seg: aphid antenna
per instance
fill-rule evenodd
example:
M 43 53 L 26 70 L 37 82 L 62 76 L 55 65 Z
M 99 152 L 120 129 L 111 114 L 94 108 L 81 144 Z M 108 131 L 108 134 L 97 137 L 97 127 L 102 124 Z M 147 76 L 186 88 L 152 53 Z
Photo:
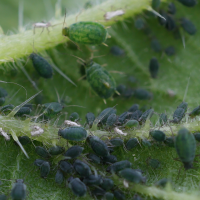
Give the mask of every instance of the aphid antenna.
M 150 7 L 149 6 L 147 10 L 151 11 L 152 12 L 159 17 L 165 20 L 166 22 L 166 19 L 156 11 L 152 8 Z
M 187 86 L 186 87 L 184 96 L 183 101 L 184 102 L 185 102 L 186 96 L 187 94 L 190 81 L 190 77 L 189 76 Z

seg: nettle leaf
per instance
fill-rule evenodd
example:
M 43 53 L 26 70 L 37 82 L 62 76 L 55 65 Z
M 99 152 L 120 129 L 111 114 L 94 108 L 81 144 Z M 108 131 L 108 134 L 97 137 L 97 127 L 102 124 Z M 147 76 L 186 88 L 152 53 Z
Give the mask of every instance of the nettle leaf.
M 24 179 L 27 186 L 27 199 L 70 199 L 75 197 L 64 182 L 60 187 L 54 182 L 58 162 L 60 157 L 52 161 L 50 174 L 46 180 L 40 178 L 40 172 L 33 164 L 34 160 L 40 157 L 35 154 L 35 147 L 44 144 L 47 148 L 55 144 L 61 144 L 67 148 L 66 140 L 58 138 L 57 132 L 66 116 L 68 117 L 73 112 L 78 112 L 82 119 L 81 124 L 85 123 L 85 114 L 90 111 L 98 115 L 104 108 L 116 106 L 118 115 L 127 110 L 134 102 L 142 106 L 152 107 L 156 113 L 166 112 L 172 120 L 172 113 L 183 100 L 188 102 L 190 112 L 199 102 L 199 89 L 198 85 L 199 75 L 198 63 L 199 43 L 198 33 L 199 25 L 198 21 L 199 5 L 191 8 L 186 7 L 179 3 L 175 2 L 177 8 L 176 19 L 178 26 L 181 26 L 179 19 L 183 17 L 187 18 L 195 24 L 198 32 L 194 35 L 189 35 L 181 29 L 181 38 L 175 39 L 172 32 L 168 31 L 158 23 L 158 18 L 144 11 L 150 8 L 150 0 L 126 0 L 93 2 L 93 7 L 80 12 L 86 1 L 70 1 L 59 6 L 59 1 L 51 1 L 52 4 L 45 2 L 45 6 L 41 5 L 41 1 L 35 1 L 34 5 L 26 1 L 24 7 L 24 21 L 30 27 L 30 22 L 38 22 L 45 17 L 42 10 L 47 9 L 48 19 L 55 17 L 51 22 L 55 27 L 49 27 L 50 32 L 37 29 L 35 35 L 31 29 L 25 31 L 24 27 L 19 25 L 19 32 L 15 34 L 8 32 L 17 28 L 17 22 L 10 19 L 16 20 L 18 3 L 11 0 L 4 3 L 14 12 L 9 15 L 5 8 L 1 14 L 4 20 L 1 25 L 5 30 L 6 35 L 0 35 L 0 60 L 2 72 L 0 76 L 1 86 L 7 90 L 6 104 L 12 103 L 17 106 L 42 89 L 43 103 L 54 102 L 62 100 L 66 105 L 61 116 L 54 118 L 49 124 L 40 124 L 44 130 L 44 134 L 39 137 L 32 138 L 34 143 L 23 147 L 31 159 L 27 159 L 19 147 L 13 140 L 5 141 L 3 137 L 0 138 L 1 157 L 0 168 L 2 181 L 1 192 L 8 195 L 15 179 Z M 183 170 L 183 164 L 174 160 L 177 156 L 175 149 L 162 144 L 155 144 L 148 148 L 140 145 L 127 152 L 122 148 L 113 153 L 120 160 L 130 160 L 133 164 L 133 168 L 143 170 L 147 179 L 147 183 L 143 185 L 130 185 L 126 189 L 123 183 L 123 179 L 114 178 L 115 182 L 121 190 L 125 191 L 127 198 L 131 198 L 136 192 L 146 199 L 198 199 L 199 189 L 198 156 L 196 156 L 193 169 L 187 171 Z M 121 97 L 107 100 L 107 104 L 92 91 L 87 80 L 81 79 L 80 64 L 76 57 L 86 60 L 90 58 L 93 54 L 95 62 L 104 65 L 105 69 L 111 72 L 117 84 L 124 84 L 131 88 L 144 88 L 153 94 L 153 100 L 139 100 L 133 97 L 125 99 Z M 111 38 L 106 41 L 107 47 L 102 45 L 96 46 L 79 46 L 82 51 L 76 50 L 70 50 L 66 44 L 68 39 L 63 37 L 61 33 L 64 17 L 58 13 L 65 13 L 63 8 L 67 7 L 67 15 L 64 26 L 68 26 L 75 22 L 78 14 L 78 21 L 98 21 L 106 26 L 111 26 L 108 31 Z M 37 75 L 28 57 L 33 51 L 40 54 L 52 63 L 77 85 L 76 87 L 54 69 L 54 75 L 52 79 L 44 80 Z M 34 124 L 28 120 L 17 119 L 10 115 L 10 117 L 0 116 L 0 125 L 11 135 L 13 130 L 17 136 L 29 135 Z M 186 117 L 181 124 L 170 126 L 165 126 L 161 128 L 167 135 L 176 135 L 179 129 L 183 126 L 192 132 L 200 130 L 198 119 L 192 120 Z M 130 131 L 126 139 L 137 136 L 139 140 L 143 137 L 149 137 L 149 129 L 153 127 L 159 116 L 155 114 L 150 125 L 149 120 L 141 129 Z M 149 72 L 149 62 L 152 57 L 156 57 L 161 65 L 156 79 L 152 79 Z M 142 31 L 135 28 L 135 19 L 142 16 L 151 31 L 151 38 Z M 103 15 L 109 10 L 123 9 L 126 14 L 105 22 Z M 171 179 L 172 184 L 163 189 L 155 187 L 154 183 L 163 178 Z M 110 53 L 110 48 L 115 45 L 119 46 L 125 52 L 123 56 L 115 56 Z M 157 53 L 151 49 L 151 39 L 156 39 L 161 43 L 162 51 Z M 166 56 L 163 51 L 167 46 L 174 46 L 176 51 L 175 56 Z M 158 169 L 153 169 L 147 162 L 150 158 L 159 160 L 161 164 Z M 104 131 L 93 131 L 98 137 L 102 134 L 111 137 L 111 133 Z M 161 8 L 166 10 L 170 1 L 162 1 Z M 96 170 L 102 174 L 107 166 L 102 167 Z M 134 76 L 135 83 L 128 81 L 129 76 Z M 82 199 L 92 199 L 89 195 Z M 55 3 L 56 7 L 55 15 L 53 12 Z M 24 68 L 28 74 L 30 78 L 25 75 Z M 23 89 L 17 84 L 24 86 L 27 90 Z M 176 95 L 169 95 L 171 90 Z M 34 83 L 38 86 L 38 90 L 34 87 Z M 82 144 L 87 151 L 87 145 Z M 39 111 L 32 114 L 39 115 Z M 26 90 L 29 95 L 26 97 Z M 30 102 L 35 103 L 34 99 Z M 31 83 L 30 79 L 35 81 Z M 198 154 L 199 146 L 196 152 Z

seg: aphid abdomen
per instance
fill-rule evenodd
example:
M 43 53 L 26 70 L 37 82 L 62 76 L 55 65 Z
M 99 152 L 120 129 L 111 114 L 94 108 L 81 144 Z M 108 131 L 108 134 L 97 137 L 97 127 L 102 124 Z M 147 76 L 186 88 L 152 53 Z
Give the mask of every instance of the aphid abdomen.
M 97 44 L 101 44 L 105 42 L 107 35 L 107 31 L 104 27 L 104 26 L 98 23 L 94 22 L 79 22 L 71 25 L 70 24 L 69 31 L 69 38 L 73 41 L 80 44 L 92 44 L 90 45 Z

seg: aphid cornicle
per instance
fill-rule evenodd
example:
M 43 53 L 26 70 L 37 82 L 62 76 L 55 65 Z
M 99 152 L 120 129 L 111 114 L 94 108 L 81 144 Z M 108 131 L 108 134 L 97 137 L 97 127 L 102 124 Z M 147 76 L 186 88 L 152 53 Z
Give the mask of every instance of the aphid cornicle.
M 193 118 L 199 115 L 200 115 L 200 106 L 198 106 L 192 110 L 189 114 L 190 117 Z
M 37 53 L 33 53 L 29 56 L 32 61 L 33 65 L 35 69 L 41 77 L 45 78 L 47 79 L 52 78 L 53 74 L 53 69 L 52 67 L 47 60 L 46 60 L 42 57 L 36 54 Z
M 11 193 L 11 195 L 10 193 L 12 199 L 15 200 L 24 200 L 26 197 L 26 185 L 24 183 L 23 179 L 17 179 L 12 188 Z
M 104 27 L 104 26 L 96 22 L 89 22 L 86 21 L 82 22 L 78 22 L 73 24 L 68 27 L 64 27 L 62 30 L 62 35 L 67 37 L 72 41 L 79 44 L 98 45 L 104 43 L 109 36 L 107 31 Z
M 196 5 L 197 4 L 197 0 L 178 0 L 179 2 L 188 7 L 192 7 Z
M 157 78 L 158 73 L 159 69 L 159 63 L 157 59 L 158 58 L 153 57 L 150 61 L 149 64 L 149 68 L 150 74 L 152 78 Z
M 196 146 L 196 142 L 193 134 L 192 134 L 185 128 L 183 128 L 179 130 L 178 134 L 175 139 L 175 147 L 178 155 L 180 159 L 183 163 L 185 169 L 187 170 L 193 167 L 193 161 L 195 157 Z

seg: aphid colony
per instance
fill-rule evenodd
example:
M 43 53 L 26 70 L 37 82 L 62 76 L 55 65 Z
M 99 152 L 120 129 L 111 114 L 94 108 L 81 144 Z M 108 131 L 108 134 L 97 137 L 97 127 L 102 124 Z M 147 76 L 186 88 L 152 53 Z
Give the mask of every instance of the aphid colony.
M 141 127 L 145 124 L 146 120 L 151 118 L 155 111 L 151 108 L 143 112 L 139 108 L 139 104 L 134 104 L 127 111 L 117 116 L 116 109 L 111 107 L 104 109 L 97 117 L 91 112 L 87 113 L 85 117 L 85 123 L 83 127 L 79 123 L 80 118 L 77 112 L 71 113 L 68 120 L 80 126 L 67 127 L 58 130 L 58 136 L 66 140 L 70 145 L 64 147 L 56 145 L 48 148 L 40 146 L 35 146 L 35 153 L 40 157 L 34 161 L 34 165 L 40 170 L 40 177 L 46 179 L 50 173 L 52 173 L 54 158 L 60 155 L 60 159 L 57 163 L 57 170 L 55 174 L 55 182 L 59 185 L 64 184 L 67 180 L 67 187 L 71 189 L 72 193 L 78 197 L 85 196 L 88 191 L 93 198 L 100 197 L 104 199 L 126 199 L 126 193 L 116 185 L 112 176 L 117 175 L 120 179 L 124 179 L 127 183 L 142 184 L 146 183 L 145 171 L 139 169 L 135 169 L 130 161 L 126 160 L 119 161 L 117 157 L 113 154 L 118 148 L 123 148 L 127 151 L 132 151 L 140 145 L 148 148 L 155 144 L 164 144 L 170 147 L 174 147 L 180 160 L 186 170 L 193 168 L 193 162 L 195 157 L 196 145 L 196 140 L 200 142 L 200 133 L 191 134 L 187 129 L 183 128 L 179 130 L 177 136 L 169 137 L 161 130 L 157 129 L 153 129 L 149 131 L 149 139 L 128 136 L 128 139 L 122 139 L 120 133 L 115 131 L 116 128 L 122 132 L 134 131 Z M 159 114 L 159 122 L 161 127 L 168 123 L 180 123 L 186 113 L 188 104 L 183 101 L 174 112 L 172 120 L 169 120 L 165 113 Z M 13 186 L 10 195 L 12 199 L 25 199 L 27 191 L 22 179 L 18 179 Z M 109 131 L 111 138 L 103 140 L 97 136 L 89 134 L 92 127 L 97 125 L 97 129 Z M 161 167 L 162 163 L 157 158 L 147 158 L 146 164 L 154 170 Z M 58 115 L 57 102 L 45 104 L 44 108 L 50 108 L 50 117 Z M 29 145 L 32 143 L 30 138 L 26 136 L 20 136 L 18 139 L 22 145 Z M 170 181 L 164 178 L 154 184 L 158 187 L 164 187 Z M 188 115 L 192 118 L 200 114 L 198 106 L 191 111 Z M 99 165 L 105 169 L 104 175 L 99 175 L 97 171 L 91 172 Z M 9 112 L 3 113 L 6 115 L 11 112 L 14 106 L 7 105 L 1 108 L 1 112 L 5 111 L 5 108 L 9 108 Z M 32 104 L 26 104 L 27 108 L 32 108 Z M 80 142 L 76 145 L 71 145 L 74 142 Z M 23 114 L 17 116 L 23 118 Z

